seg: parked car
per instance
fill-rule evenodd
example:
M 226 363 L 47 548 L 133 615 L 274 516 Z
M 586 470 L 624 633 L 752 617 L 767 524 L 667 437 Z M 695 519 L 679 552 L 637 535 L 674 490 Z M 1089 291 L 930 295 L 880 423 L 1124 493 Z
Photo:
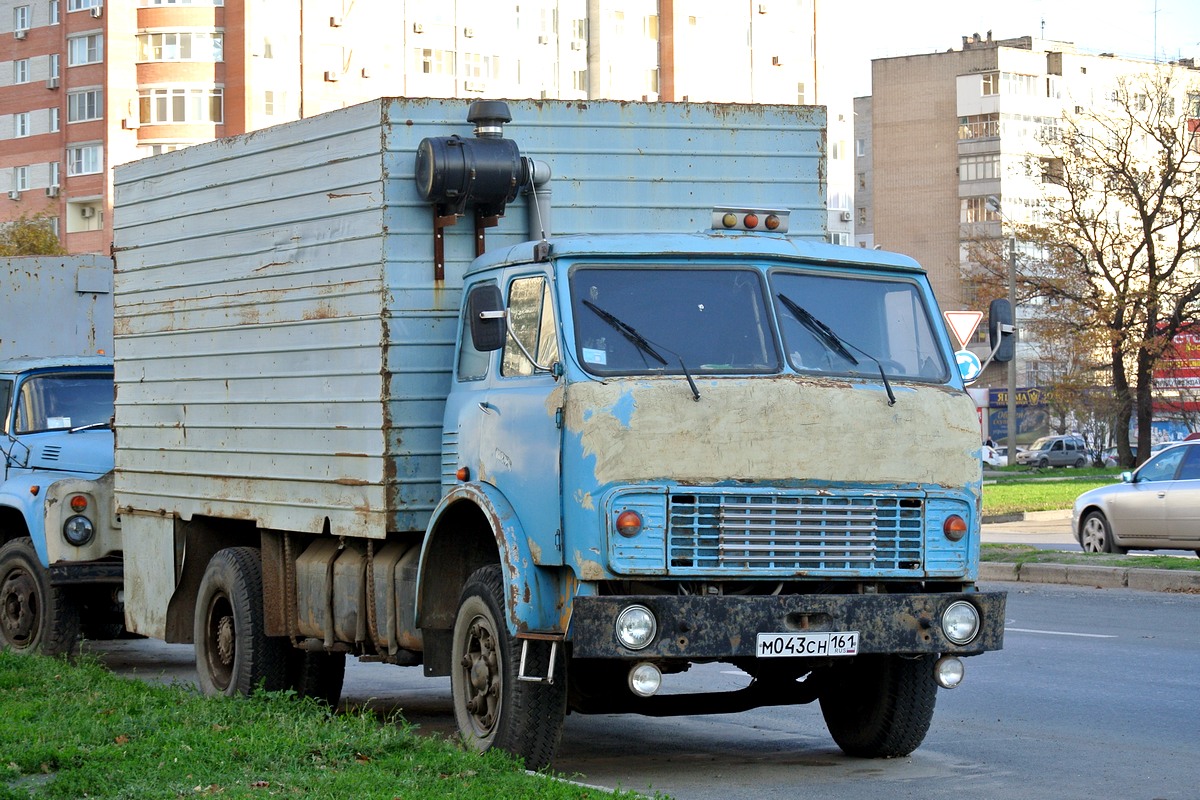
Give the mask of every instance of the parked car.
M 981 456 L 983 463 L 989 466 L 1003 466 L 1007 465 L 1007 457 L 1000 454 L 997 448 L 984 444 L 982 447 Z
M 1059 435 L 1038 438 L 1027 450 L 1017 452 L 1017 463 L 1044 468 L 1052 466 L 1066 466 L 1083 467 L 1090 461 L 1087 446 L 1081 437 L 1072 435 Z
M 1101 455 L 1103 466 L 1108 467 L 1120 466 L 1118 448 L 1114 446 L 1104 450 Z M 1131 445 L 1131 452 L 1134 459 L 1136 459 L 1137 453 L 1137 449 L 1136 445 Z
M 1088 491 L 1078 497 L 1073 508 L 1071 530 L 1085 552 L 1123 553 L 1130 549 L 1190 549 L 1200 555 L 1200 440 L 1169 446 L 1149 459 L 1135 471 L 1122 473 L 1122 482 Z

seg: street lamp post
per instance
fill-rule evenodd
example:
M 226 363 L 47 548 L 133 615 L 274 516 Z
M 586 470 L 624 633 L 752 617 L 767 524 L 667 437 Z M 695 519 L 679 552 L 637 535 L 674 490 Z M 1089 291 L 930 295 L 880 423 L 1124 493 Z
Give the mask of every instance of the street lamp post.
M 1016 464 L 1016 437 L 1017 431 L 1016 408 L 1016 359 L 1014 350 L 1014 357 L 1007 362 L 1007 462 L 1010 467 Z M 1016 284 L 1016 237 L 1011 237 L 1009 241 L 1008 266 L 1008 298 L 1013 311 L 1014 337 L 1018 336 L 1016 323 L 1017 319 Z

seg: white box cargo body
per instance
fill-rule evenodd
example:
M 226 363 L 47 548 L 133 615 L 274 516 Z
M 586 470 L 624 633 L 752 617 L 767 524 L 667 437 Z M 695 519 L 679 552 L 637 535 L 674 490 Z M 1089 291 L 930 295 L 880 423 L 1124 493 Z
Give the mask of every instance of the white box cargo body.
M 126 559 L 169 565 L 170 520 L 209 515 L 253 521 L 259 528 L 380 538 L 388 531 L 423 530 L 440 493 L 442 417 L 450 377 L 462 274 L 475 255 L 474 224 L 469 216 L 445 231 L 445 280 L 434 280 L 434 214 L 413 183 L 415 152 L 423 137 L 472 134 L 465 100 L 384 99 L 117 167 L 115 188 L 117 444 L 115 490 L 125 522 Z M 504 135 L 552 171 L 553 227 L 546 235 L 708 230 L 713 206 L 742 204 L 791 210 L 792 234 L 824 238 L 824 109 L 815 107 L 514 101 Z M 519 196 L 485 237 L 488 250 L 528 240 L 525 196 Z M 133 564 L 126 574 L 149 575 L 162 571 Z

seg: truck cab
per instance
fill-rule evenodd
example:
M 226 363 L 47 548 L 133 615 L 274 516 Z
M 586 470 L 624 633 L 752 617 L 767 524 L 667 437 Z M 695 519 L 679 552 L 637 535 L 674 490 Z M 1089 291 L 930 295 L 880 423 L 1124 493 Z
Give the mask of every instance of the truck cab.
M 111 357 L 67 357 L 0 360 L 0 452 L 4 461 L 0 489 L 0 647 L 57 654 L 73 651 L 82 627 L 95 637 L 121 630 L 118 595 L 122 580 L 118 524 L 111 509 L 111 471 L 113 464 L 113 371 Z
M 424 544 L 426 553 L 445 552 L 449 535 L 463 537 L 467 504 L 488 509 L 502 533 L 507 631 L 528 650 L 557 640 L 570 658 L 560 666 L 553 651 L 537 662 L 546 673 L 566 668 L 571 677 L 568 707 L 584 712 L 696 713 L 740 710 L 767 703 L 820 701 L 832 734 L 846 752 L 873 756 L 906 754 L 923 738 L 933 709 L 933 690 L 962 680 L 961 658 L 1001 647 L 1004 594 L 977 592 L 981 480 L 977 421 L 923 269 L 906 257 L 803 241 L 786 236 L 786 212 L 717 209 L 712 231 L 699 234 L 559 237 L 479 258 L 464 277 L 464 310 L 444 429 L 443 505 Z M 709 660 L 732 663 L 754 678 L 747 690 L 718 697 L 656 697 L 666 675 Z M 454 614 L 424 589 L 442 579 L 436 565 L 425 559 L 418 621 L 427 631 Z M 492 718 L 482 695 L 472 707 L 460 724 L 486 730 Z M 473 652 L 483 639 L 455 628 L 455 654 Z

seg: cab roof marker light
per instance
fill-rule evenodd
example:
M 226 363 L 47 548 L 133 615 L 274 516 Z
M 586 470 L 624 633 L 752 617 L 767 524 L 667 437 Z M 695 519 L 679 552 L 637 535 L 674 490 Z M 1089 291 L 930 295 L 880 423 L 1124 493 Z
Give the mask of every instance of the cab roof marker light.
M 767 231 L 777 233 L 787 233 L 790 211 L 774 209 L 758 209 L 731 207 L 714 207 L 712 214 L 711 226 L 713 230 L 742 231 Z

